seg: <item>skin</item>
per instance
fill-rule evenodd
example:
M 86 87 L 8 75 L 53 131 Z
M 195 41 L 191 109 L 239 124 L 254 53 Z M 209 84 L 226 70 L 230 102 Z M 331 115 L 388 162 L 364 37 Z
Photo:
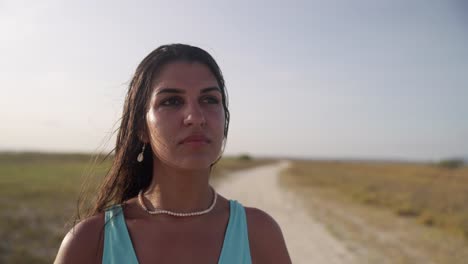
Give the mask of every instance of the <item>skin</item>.
M 208 182 L 210 174 L 210 165 L 219 157 L 224 137 L 224 111 L 221 100 L 221 94 L 215 77 L 205 65 L 197 63 L 174 62 L 165 66 L 154 83 L 152 94 L 146 115 L 147 129 L 140 134 L 141 141 L 149 143 L 153 151 L 154 172 L 151 184 L 144 192 L 144 202 L 148 209 L 162 208 L 177 212 L 188 212 L 204 210 L 210 206 L 214 197 Z M 194 217 L 176 217 L 168 215 L 150 215 L 142 210 L 135 197 L 127 201 L 124 211 L 125 219 L 139 263 L 217 263 L 222 249 L 224 234 L 229 220 L 229 201 L 218 193 L 218 200 L 213 210 L 206 214 Z M 246 211 L 250 248 L 253 263 L 291 263 L 280 227 L 270 215 L 256 208 L 245 207 Z M 101 263 L 102 256 L 104 215 L 100 213 L 81 222 L 65 236 L 54 263 Z M 209 144 L 199 145 L 181 144 L 180 141 L 193 133 L 200 133 L 209 138 Z

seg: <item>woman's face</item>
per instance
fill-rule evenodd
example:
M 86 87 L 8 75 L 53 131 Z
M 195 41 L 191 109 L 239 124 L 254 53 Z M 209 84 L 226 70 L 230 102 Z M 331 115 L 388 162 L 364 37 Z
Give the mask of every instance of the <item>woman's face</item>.
M 206 65 L 195 62 L 173 62 L 164 66 L 153 84 L 149 108 L 146 114 L 146 122 L 148 130 L 148 134 L 152 149 L 157 159 L 169 166 L 186 169 L 207 169 L 219 157 L 224 137 L 225 112 L 223 107 L 221 91 L 215 77 Z

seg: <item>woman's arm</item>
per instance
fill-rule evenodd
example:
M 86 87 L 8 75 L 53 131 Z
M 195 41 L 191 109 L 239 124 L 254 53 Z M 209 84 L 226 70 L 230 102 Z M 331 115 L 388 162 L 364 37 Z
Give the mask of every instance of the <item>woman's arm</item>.
M 68 232 L 63 240 L 55 260 L 54 264 L 60 264 L 64 263 L 68 264 L 81 263 L 102 263 L 103 234 L 104 230 L 104 221 L 103 214 L 88 218 L 79 223 Z
M 246 207 L 246 212 L 248 225 L 249 241 L 252 260 L 252 263 L 260 263 L 258 264 L 267 263 L 290 264 L 291 260 L 286 245 L 281 229 L 277 222 L 269 215 L 265 212 L 259 209 Z

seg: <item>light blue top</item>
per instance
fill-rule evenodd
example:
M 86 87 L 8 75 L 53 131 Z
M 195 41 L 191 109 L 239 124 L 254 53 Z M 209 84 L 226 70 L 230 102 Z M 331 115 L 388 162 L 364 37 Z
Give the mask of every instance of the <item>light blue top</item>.
M 133 264 L 138 264 L 138 262 L 126 224 L 121 205 L 116 205 L 106 210 L 105 215 L 105 234 L 104 239 L 103 264 L 116 264 L 120 263 Z M 219 264 L 251 264 L 251 259 L 245 210 L 243 206 L 238 202 L 234 200 L 229 200 L 230 204 L 230 214 L 220 257 L 218 261 Z

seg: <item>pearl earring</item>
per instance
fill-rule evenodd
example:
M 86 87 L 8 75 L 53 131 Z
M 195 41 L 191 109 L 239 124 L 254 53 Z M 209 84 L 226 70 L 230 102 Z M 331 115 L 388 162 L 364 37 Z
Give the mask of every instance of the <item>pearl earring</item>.
M 146 145 L 146 143 L 144 143 L 142 149 L 142 150 L 137 157 L 137 161 L 141 163 L 143 161 L 144 157 L 144 153 Z

